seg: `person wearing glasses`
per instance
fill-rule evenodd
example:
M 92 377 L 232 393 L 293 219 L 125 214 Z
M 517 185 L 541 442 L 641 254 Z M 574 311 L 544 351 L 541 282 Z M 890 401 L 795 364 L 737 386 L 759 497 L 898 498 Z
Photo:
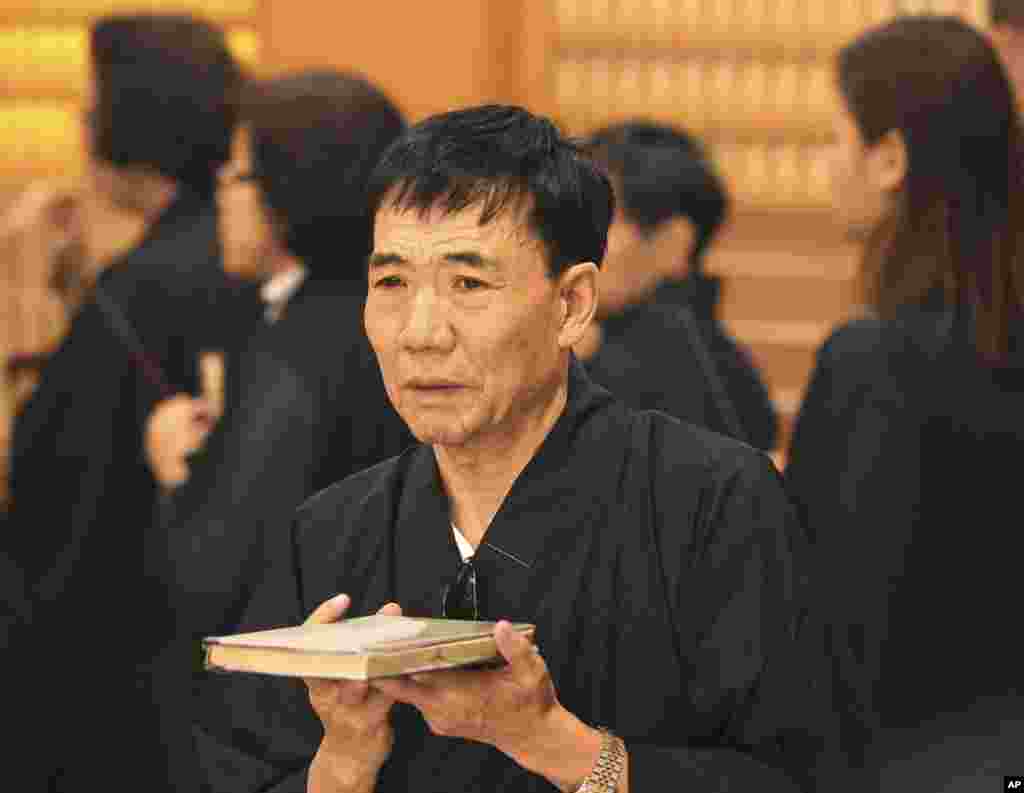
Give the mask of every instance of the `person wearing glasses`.
M 366 684 L 258 679 L 234 676 L 233 729 L 222 733 L 226 791 L 610 791 L 755 789 L 781 791 L 807 788 L 817 721 L 809 712 L 810 662 L 796 648 L 800 613 L 794 555 L 801 533 L 770 459 L 753 448 L 659 413 L 635 413 L 589 379 L 572 352 L 598 309 L 598 272 L 614 207 L 611 186 L 598 168 L 547 120 L 515 107 L 486 105 L 432 117 L 413 127 L 388 149 L 370 180 L 369 206 L 375 222 L 364 321 L 390 400 L 420 442 L 402 454 L 334 484 L 305 503 L 295 515 L 290 543 L 265 571 L 270 597 L 249 613 L 245 629 L 309 620 L 319 624 L 373 612 L 497 621 L 496 640 L 507 663 L 499 669 L 436 672 Z M 536 646 L 515 636 L 504 620 L 536 623 Z
M 268 563 L 289 544 L 288 520 L 297 505 L 332 482 L 399 453 L 413 441 L 406 426 L 391 407 L 362 325 L 366 258 L 371 249 L 371 223 L 365 207 L 365 185 L 380 154 L 406 127 L 400 112 L 379 89 L 358 75 L 319 69 L 256 82 L 245 90 L 232 158 L 221 171 L 218 192 L 225 269 L 240 278 L 261 284 L 266 317 L 239 354 L 226 358 L 226 407 L 214 426 L 208 418 L 216 413 L 204 397 L 178 396 L 160 403 L 147 421 L 147 455 L 167 494 L 152 544 L 161 550 L 154 564 L 166 583 L 186 661 L 178 671 L 186 676 L 195 668 L 200 638 L 234 632 Z M 213 715 L 196 730 L 196 749 L 209 790 L 227 790 L 232 786 L 230 767 L 212 737 L 233 724 L 220 692 L 233 680 L 199 674 L 191 704 L 181 706 L 192 722 L 197 708 Z M 270 599 L 288 602 L 289 590 Z

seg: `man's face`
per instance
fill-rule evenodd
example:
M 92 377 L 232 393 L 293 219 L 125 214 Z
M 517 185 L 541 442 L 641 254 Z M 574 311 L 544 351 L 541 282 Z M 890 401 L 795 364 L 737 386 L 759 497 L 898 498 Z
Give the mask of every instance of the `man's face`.
M 224 269 L 229 273 L 248 280 L 261 280 L 269 275 L 268 261 L 274 248 L 273 231 L 269 222 L 259 182 L 252 178 L 251 142 L 248 127 L 239 127 L 233 139 L 231 160 L 222 167 L 218 176 L 217 198 L 220 234 Z
M 560 293 L 560 280 L 549 277 L 544 247 L 529 233 L 523 211 L 508 210 L 481 227 L 478 206 L 448 216 L 435 209 L 422 216 L 416 210 L 399 211 L 385 203 L 375 216 L 374 250 L 370 260 L 365 326 L 380 365 L 389 398 L 418 439 L 425 443 L 455 447 L 519 433 L 529 419 L 545 409 L 565 374 L 566 355 L 572 342 L 561 333 L 566 308 Z

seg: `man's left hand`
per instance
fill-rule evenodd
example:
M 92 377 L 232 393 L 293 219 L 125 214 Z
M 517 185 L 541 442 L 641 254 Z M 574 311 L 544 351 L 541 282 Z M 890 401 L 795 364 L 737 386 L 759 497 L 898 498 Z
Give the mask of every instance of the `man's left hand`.
M 601 734 L 587 727 L 559 704 L 554 685 L 545 662 L 532 642 L 505 622 L 499 622 L 495 629 L 497 648 L 507 664 L 499 669 L 438 671 L 373 681 L 372 686 L 394 699 L 417 707 L 434 733 L 449 737 L 458 737 L 492 745 L 526 768 L 547 778 L 562 789 L 571 790 L 589 773 L 600 751 Z M 573 748 L 567 755 L 564 748 L 569 746 Z

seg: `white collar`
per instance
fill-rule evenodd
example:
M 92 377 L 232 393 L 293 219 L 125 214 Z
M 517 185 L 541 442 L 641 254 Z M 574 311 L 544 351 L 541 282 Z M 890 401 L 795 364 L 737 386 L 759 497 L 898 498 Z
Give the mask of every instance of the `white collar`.
M 265 314 L 267 321 L 272 323 L 280 319 L 287 304 L 304 282 L 307 276 L 307 270 L 301 264 L 276 274 L 262 284 L 260 291 L 261 298 L 266 305 Z
M 457 546 L 463 561 L 466 561 L 474 556 L 475 550 L 458 528 L 453 524 L 451 524 L 454 537 Z

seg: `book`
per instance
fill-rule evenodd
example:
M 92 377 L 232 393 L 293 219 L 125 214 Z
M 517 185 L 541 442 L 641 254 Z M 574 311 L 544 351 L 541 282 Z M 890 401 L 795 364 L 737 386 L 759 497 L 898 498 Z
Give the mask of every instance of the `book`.
M 398 616 L 375 615 L 326 624 L 312 624 L 224 636 L 207 637 L 203 641 L 204 663 L 207 670 L 343 680 L 365 680 L 502 661 L 493 634 L 494 622 L 415 618 Z M 532 637 L 535 626 L 528 624 L 513 624 L 514 629 Z

